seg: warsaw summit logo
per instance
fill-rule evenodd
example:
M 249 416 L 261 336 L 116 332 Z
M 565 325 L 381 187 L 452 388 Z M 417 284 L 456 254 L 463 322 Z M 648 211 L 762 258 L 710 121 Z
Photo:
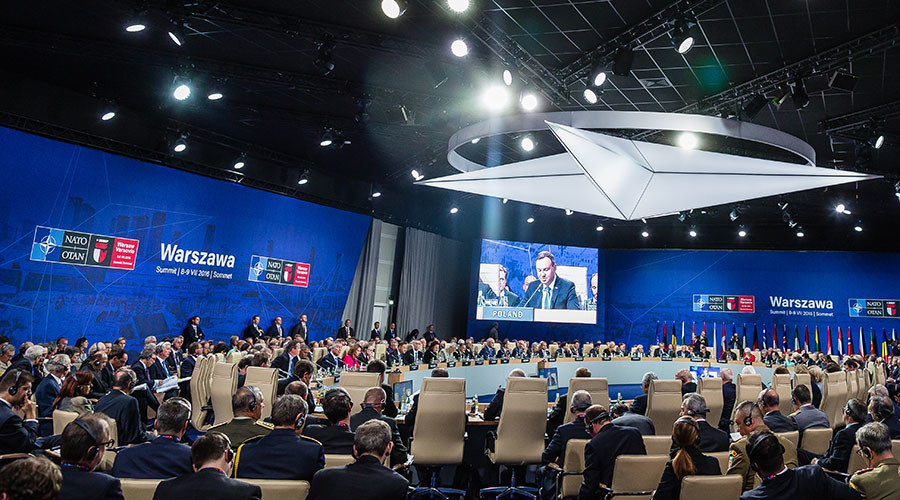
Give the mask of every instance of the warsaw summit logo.
M 134 270 L 139 241 L 135 239 L 122 238 L 103 235 L 79 232 L 41 226 L 36 226 L 30 259 L 35 261 L 39 261 L 119 269 Z
M 251 258 L 248 280 L 252 282 L 259 282 L 304 287 L 308 287 L 310 270 L 310 264 L 255 255 L 254 254 Z

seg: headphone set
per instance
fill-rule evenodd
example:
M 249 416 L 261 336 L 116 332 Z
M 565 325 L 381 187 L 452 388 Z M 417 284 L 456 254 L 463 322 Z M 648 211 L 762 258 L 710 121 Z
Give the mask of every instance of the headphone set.
M 606 409 L 600 411 L 600 413 L 588 422 L 588 427 L 595 423 L 606 419 L 610 419 L 610 415 Z
M 7 391 L 9 395 L 14 396 L 18 391 L 19 380 L 22 372 L 22 370 L 21 369 L 16 371 L 16 374 L 13 385 L 8 388 Z
M 78 419 L 72 421 L 80 427 L 87 433 L 90 438 L 92 442 L 92 446 L 88 450 L 86 458 L 89 462 L 94 460 L 100 452 L 99 448 L 100 444 L 99 440 L 96 436 L 91 430 L 88 424 L 82 420 Z
M 353 404 L 352 399 L 350 399 L 349 394 L 342 390 L 335 389 L 328 392 L 325 396 L 322 401 L 322 406 L 327 401 L 339 395 L 343 395 L 347 396 L 348 402 L 348 412 L 352 410 Z M 365 402 L 362 406 L 365 407 Z
M 777 438 L 774 433 L 768 432 L 763 432 L 759 437 L 748 449 L 747 456 L 750 461 L 751 468 L 756 472 L 758 472 L 758 467 L 756 463 L 752 459 L 754 453 L 758 448 L 762 442 L 771 439 L 776 439 L 777 442 Z M 783 446 L 778 440 L 778 444 L 782 454 L 786 451 Z
M 678 419 L 677 418 L 676 423 L 683 422 L 688 424 L 694 427 L 697 432 L 697 437 L 694 442 L 694 446 L 699 445 L 700 441 L 700 434 L 699 424 L 691 418 L 682 417 Z
M 865 420 L 865 416 L 855 413 L 848 402 L 845 406 L 843 410 L 846 415 L 850 416 L 857 422 L 861 422 Z
M 693 417 L 697 415 L 704 415 L 709 414 L 710 410 L 704 406 L 704 407 L 697 410 L 687 409 L 686 411 L 686 415 Z

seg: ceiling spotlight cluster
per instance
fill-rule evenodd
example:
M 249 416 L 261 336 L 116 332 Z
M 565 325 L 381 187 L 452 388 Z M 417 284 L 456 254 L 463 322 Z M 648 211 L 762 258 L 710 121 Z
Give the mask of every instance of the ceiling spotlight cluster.
M 382 0 L 380 5 L 383 13 L 389 18 L 396 19 L 403 15 L 409 6 L 409 2 L 406 0 Z M 464 13 L 468 8 L 470 3 L 469 0 L 447 0 L 448 7 L 455 13 Z
M 673 29 L 670 34 L 673 46 L 679 54 L 684 54 L 690 51 L 694 46 L 699 36 L 697 20 L 686 18 L 679 18 L 674 21 Z

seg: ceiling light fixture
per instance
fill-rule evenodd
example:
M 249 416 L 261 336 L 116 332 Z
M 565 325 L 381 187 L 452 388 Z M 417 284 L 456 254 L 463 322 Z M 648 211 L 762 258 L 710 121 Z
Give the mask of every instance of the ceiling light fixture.
M 509 98 L 507 89 L 503 86 L 499 85 L 492 85 L 485 90 L 482 96 L 482 104 L 489 110 L 493 112 L 501 111 L 507 106 L 507 102 Z
M 469 0 L 448 0 L 448 5 L 454 12 L 461 13 L 467 10 L 469 6 Z
M 395 19 L 401 16 L 406 10 L 408 3 L 404 0 L 383 0 L 381 3 L 381 8 L 384 14 L 391 19 Z
M 503 198 L 502 200 L 502 204 L 507 204 L 509 200 L 507 199 L 509 198 Z
M 187 148 L 187 144 L 186 140 L 187 138 L 186 134 L 182 134 L 175 142 L 173 146 L 173 151 L 177 153 L 184 152 Z
M 678 144 L 681 148 L 690 150 L 695 149 L 698 145 L 698 139 L 696 135 L 692 133 L 688 132 L 684 132 L 679 135 L 678 140 Z
M 513 70 L 509 68 L 505 68 L 502 73 L 502 79 L 503 83 L 507 86 L 512 86 L 514 79 L 514 75 Z
M 310 170 L 306 169 L 301 175 L 298 181 L 299 186 L 300 185 L 304 185 L 308 183 L 309 182 Z
M 451 207 L 449 211 L 451 213 L 449 214 L 454 214 L 458 213 L 459 209 L 458 208 L 454 206 L 455 207 Z
M 169 29 L 167 30 L 167 34 L 170 39 L 175 45 L 179 47 L 183 46 L 185 40 L 184 29 L 185 23 L 174 19 L 171 19 Z
M 641 236 L 644 238 L 648 238 L 649 236 L 649 232 L 647 230 L 643 230 L 645 231 L 642 231 Z
M 859 222 L 854 228 L 855 231 L 858 232 L 862 232 L 863 230 L 863 228 Z
M 692 229 L 689 232 L 689 236 L 692 238 L 694 238 L 698 235 L 697 234 L 696 230 Z
M 583 91 L 584 100 L 588 103 L 591 104 L 596 104 L 598 101 L 598 94 L 592 89 L 588 88 Z
M 802 109 L 809 105 L 810 99 L 805 87 L 805 85 L 802 79 L 799 78 L 793 82 L 792 89 L 792 99 L 796 109 Z
M 575 212 L 569 209 L 565 209 L 565 215 L 567 216 L 571 216 Z
M 381 197 L 382 193 L 381 194 L 380 190 L 375 189 L 371 194 L 372 199 L 373 198 L 377 198 Z
M 526 220 L 526 222 L 530 224 L 533 223 L 534 223 L 535 220 L 534 217 L 528 217 Z
M 330 146 L 334 143 L 334 139 L 333 134 L 329 131 L 325 131 L 322 136 L 319 143 L 320 147 L 326 147 Z
M 480 138 L 474 138 L 476 139 L 472 139 L 471 142 L 473 144 L 477 144 L 480 140 Z
M 673 44 L 679 54 L 684 54 L 690 51 L 695 44 L 695 31 L 696 22 L 685 19 L 680 19 L 675 21 L 674 30 L 671 32 L 671 36 Z
M 799 228 L 796 233 L 797 238 L 801 238 L 805 237 L 805 233 L 803 232 L 802 228 Z
M 103 121 L 109 121 L 113 119 L 116 115 L 116 111 L 112 109 L 108 108 L 101 113 L 100 119 Z
M 179 83 L 174 89 L 172 95 L 176 100 L 183 101 L 189 98 L 191 94 L 191 90 L 190 86 L 186 83 Z
M 125 31 L 131 33 L 135 33 L 143 31 L 146 29 L 146 25 L 142 23 L 138 22 L 137 22 L 130 24 L 125 27 Z
M 536 109 L 538 104 L 538 99 L 536 95 L 530 92 L 522 94 L 520 101 L 521 106 L 524 111 L 532 111 Z
M 631 71 L 634 57 L 634 52 L 629 46 L 623 46 L 616 51 L 612 65 L 613 74 L 620 76 L 629 76 Z
M 533 141 L 530 137 L 524 137 L 521 141 L 520 145 L 523 150 L 527 152 L 529 152 L 533 150 L 535 146 L 534 142 Z
M 233 168 L 237 170 L 241 169 L 246 165 L 245 160 L 245 155 L 241 154 L 238 158 L 233 165 Z
M 607 79 L 607 75 L 605 71 L 597 71 L 592 79 L 592 83 L 594 87 L 599 87 L 603 85 Z
M 452 54 L 458 57 L 465 57 L 468 53 L 469 49 L 465 41 L 461 39 L 457 39 L 452 42 L 450 47 Z

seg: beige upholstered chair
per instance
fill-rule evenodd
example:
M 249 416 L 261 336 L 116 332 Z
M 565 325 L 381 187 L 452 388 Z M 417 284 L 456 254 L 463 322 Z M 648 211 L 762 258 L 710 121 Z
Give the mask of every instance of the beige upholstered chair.
M 896 457 L 900 456 L 900 440 L 892 440 L 892 454 Z
M 712 499 L 721 500 L 739 500 L 742 490 L 742 479 L 739 475 L 723 476 L 707 476 L 687 476 L 682 479 L 680 500 L 708 500 Z
M 647 495 L 628 495 L 629 500 L 650 500 L 652 491 L 656 489 L 665 467 L 666 463 L 669 459 L 669 454 L 664 455 L 619 455 L 616 459 L 611 487 L 613 493 L 624 493 L 647 492 Z
M 274 359 L 283 354 L 284 350 L 282 347 L 278 347 L 273 349 L 272 354 L 272 359 Z
M 226 423 L 233 419 L 233 413 L 231 401 L 233 395 L 237 388 L 238 378 L 238 369 L 236 364 L 220 362 L 216 362 L 213 367 L 213 380 L 211 386 L 211 399 L 213 410 L 215 414 L 215 420 L 214 425 Z
M 570 379 L 569 383 L 568 394 L 573 394 L 579 390 L 586 390 L 591 396 L 592 404 L 598 404 L 608 409 L 609 403 L 608 378 L 598 378 L 576 377 Z M 564 423 L 568 423 L 572 421 L 574 416 L 570 410 L 566 409 Z M 569 404 L 571 404 L 571 400 L 568 400 Z
M 199 356 L 196 360 L 196 364 L 189 383 L 191 391 L 191 422 L 194 427 L 204 433 L 210 426 L 205 424 L 206 418 L 208 413 L 207 404 L 209 400 L 209 375 L 210 367 L 212 362 L 210 358 L 206 356 Z
M 864 372 L 860 370 L 856 370 L 854 373 L 857 375 L 858 381 L 858 387 L 859 391 L 856 397 L 862 401 L 867 401 L 867 395 L 868 389 L 872 387 L 866 384 L 867 379 Z M 879 382 L 883 384 L 885 382 Z
M 125 500 L 152 500 L 156 489 L 161 480 L 159 479 L 120 479 L 123 496 Z
M 804 430 L 800 447 L 812 453 L 819 455 L 825 454 L 830 444 L 834 430 L 830 428 L 812 428 Z
M 559 493 L 559 498 L 574 498 L 578 496 L 582 479 L 583 472 L 585 468 L 585 447 L 589 440 L 587 439 L 571 439 L 566 444 L 564 455 L 563 472 L 560 476 Z
M 511 377 L 507 379 L 503 404 L 493 449 L 486 452 L 488 459 L 495 465 L 519 466 L 533 464 L 540 464 L 545 443 L 547 395 L 547 380 L 543 378 Z M 512 473 L 509 488 L 502 487 L 481 489 L 482 494 L 499 494 L 514 489 L 530 491 L 536 495 L 537 489 L 523 487 L 516 484 L 515 469 L 511 469 Z
M 225 361 L 225 354 L 223 353 L 217 353 L 214 355 L 217 362 L 221 362 L 224 363 Z
M 551 343 L 548 347 L 550 357 L 555 357 L 556 353 L 559 348 L 559 345 L 555 343 Z
M 762 376 L 758 374 L 745 374 L 741 373 L 736 375 L 736 394 L 735 405 L 736 405 L 745 400 L 753 401 L 753 402 L 757 401 L 759 394 L 762 389 Z
M 721 473 L 725 476 L 726 470 L 727 471 L 730 458 L 730 451 L 721 451 L 723 452 L 718 452 L 704 453 L 708 456 L 714 457 L 718 460 Z
M 73 412 L 61 410 L 55 410 L 52 412 L 53 426 L 53 434 L 57 435 L 61 434 L 66 425 L 77 419 L 78 415 L 76 412 Z
M 704 397 L 707 407 L 710 411 L 706 418 L 710 422 L 717 423 L 721 418 L 724 406 L 723 392 L 722 387 L 722 379 L 718 377 L 712 378 L 701 378 L 697 380 L 698 388 L 698 393 Z
M 379 378 L 380 374 L 376 373 L 362 372 L 342 372 L 340 376 L 339 386 L 345 389 L 349 394 L 351 399 L 354 403 L 350 414 L 354 414 L 361 411 L 365 393 L 369 389 L 375 387 L 380 387 Z
M 226 357 L 226 362 L 236 364 L 243 358 L 244 354 L 244 353 L 240 351 L 236 351 L 229 353 Z
M 322 347 L 317 347 L 312 350 L 312 358 L 314 363 L 318 363 L 319 360 L 323 357 L 324 357 L 327 351 L 326 348 Z
M 820 408 L 828 417 L 833 429 L 843 423 L 842 412 L 848 398 L 846 379 L 846 374 L 843 372 L 834 372 L 832 373 L 825 373 L 825 378 L 823 386 L 823 393 Z
M 348 465 L 354 462 L 355 458 L 349 454 L 325 454 L 325 468 L 338 467 Z
M 671 448 L 673 444 L 672 439 L 670 435 L 655 435 L 653 436 L 642 436 L 646 452 L 648 455 L 669 454 Z
M 264 404 L 262 408 L 261 420 L 270 416 L 277 394 L 278 373 L 276 368 L 268 368 L 249 366 L 246 371 L 244 386 L 254 386 L 259 388 L 263 396 L 263 400 Z
M 790 372 L 786 374 L 773 374 L 772 383 L 771 388 L 775 390 L 779 397 L 779 411 L 784 415 L 788 415 L 792 412 L 791 385 L 791 377 Z
M 457 465 L 462 463 L 467 419 L 465 412 L 466 397 L 465 388 L 465 378 L 434 378 L 428 377 L 423 379 L 418 401 L 418 413 L 409 452 L 414 458 L 414 463 L 421 478 L 425 467 L 449 465 Z M 417 488 L 417 492 L 437 489 L 437 468 L 431 470 L 430 488 Z M 466 494 L 458 490 L 440 489 L 449 494 Z
M 657 435 L 665 435 L 670 436 L 675 421 L 678 417 L 680 413 L 682 400 L 681 387 L 681 381 L 677 380 L 652 380 L 650 386 L 648 393 L 648 400 L 646 414 L 653 422 Z
M 306 481 L 296 480 L 249 479 L 241 477 L 241 481 L 253 484 L 260 486 L 262 493 L 262 500 L 305 500 L 308 495 L 310 487 L 310 483 Z
M 775 433 L 778 435 L 785 438 L 794 443 L 795 446 L 799 448 L 799 444 L 800 438 L 799 431 L 791 431 L 789 432 L 785 432 Z
M 374 354 L 376 359 L 384 360 L 386 353 L 387 344 L 383 342 L 379 342 L 375 346 Z
M 847 390 L 847 399 L 858 398 L 860 393 L 860 390 L 864 388 L 859 377 L 856 372 L 846 372 L 844 373 Z

